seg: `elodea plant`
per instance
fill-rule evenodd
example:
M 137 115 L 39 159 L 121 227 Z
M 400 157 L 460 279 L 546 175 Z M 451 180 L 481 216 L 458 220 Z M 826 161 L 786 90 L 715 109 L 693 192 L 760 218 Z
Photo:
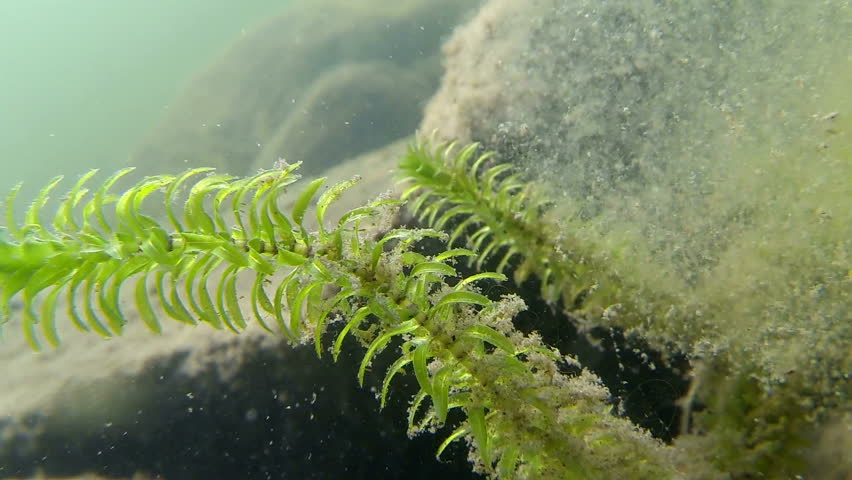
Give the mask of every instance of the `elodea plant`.
M 19 296 L 23 303 L 20 323 L 33 350 L 60 343 L 54 314 L 62 307 L 76 328 L 109 337 L 121 334 L 127 322 L 119 302 L 121 288 L 132 288 L 135 308 L 148 329 L 160 334 L 162 318 L 240 332 L 251 318 L 268 331 L 285 336 L 292 344 L 313 344 L 318 356 L 330 350 L 336 360 L 344 341 L 357 341 L 365 348 L 357 377 L 361 383 L 375 356 L 393 345 L 396 357 L 383 378 L 380 399 L 383 406 L 395 376 L 413 373 L 419 385 L 407 415 L 411 432 L 432 431 L 448 422 L 448 411 L 458 409 L 462 419 L 439 448 L 438 455 L 454 440 L 467 441 L 474 470 L 494 478 L 579 479 L 602 478 L 680 478 L 671 450 L 623 418 L 612 415 L 608 391 L 592 373 L 563 374 L 565 364 L 577 365 L 575 360 L 544 344 L 538 335 L 520 333 L 511 321 L 526 305 L 515 295 L 490 300 L 477 288 L 480 283 L 506 280 L 501 272 L 479 272 L 464 278 L 455 267 L 460 258 L 479 263 L 499 247 L 508 247 L 500 264 L 501 271 L 521 246 L 507 244 L 505 232 L 482 226 L 469 239 L 470 248 L 446 248 L 434 254 L 419 253 L 414 247 L 425 238 L 456 241 L 468 225 L 463 223 L 448 234 L 439 228 L 456 215 L 476 213 L 473 206 L 430 194 L 429 181 L 440 181 L 442 163 L 458 166 L 455 179 L 484 199 L 496 201 L 515 214 L 498 222 L 535 219 L 541 205 L 506 165 L 488 165 L 489 155 L 475 157 L 476 146 L 466 147 L 450 159 L 452 149 L 414 145 L 400 167 L 410 185 L 402 198 L 413 198 L 414 210 L 436 219 L 437 229 L 390 228 L 376 235 L 363 231 L 367 220 L 401 206 L 398 200 L 384 198 L 351 210 L 332 223 L 326 216 L 328 209 L 357 179 L 324 188 L 325 179 L 314 180 L 290 194 L 298 178 L 298 164 L 240 179 L 203 169 L 146 178 L 123 192 L 111 193 L 112 186 L 131 170 L 121 170 L 92 191 L 86 188 L 94 172 L 83 175 L 61 200 L 51 218 L 43 213 L 60 177 L 41 189 L 20 223 L 14 216 L 17 187 L 6 198 L 5 230 L 0 239 L 0 322 L 9 320 L 11 299 Z M 547 299 L 567 295 L 577 303 L 587 287 L 581 275 L 545 265 Z M 251 292 L 238 291 L 237 280 L 242 274 L 254 277 Z M 152 197 L 163 197 L 159 207 L 150 216 Z M 524 265 L 516 275 L 522 277 L 531 269 Z M 330 322 L 340 322 L 341 328 L 329 331 Z

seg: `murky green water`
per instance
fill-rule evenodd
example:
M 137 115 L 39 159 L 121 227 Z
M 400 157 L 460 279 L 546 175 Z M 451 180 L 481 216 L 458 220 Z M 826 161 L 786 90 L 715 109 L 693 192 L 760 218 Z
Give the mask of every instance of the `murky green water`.
M 80 2 L 65 0 L 8 0 L 0 3 L 0 163 L 0 189 L 5 190 L 19 180 L 43 181 L 59 172 L 73 175 L 94 167 L 117 168 L 126 164 L 127 157 L 149 129 L 160 119 L 194 72 L 208 63 L 259 21 L 280 11 L 286 2 L 279 0 L 251 0 L 243 2 L 210 2 L 203 0 L 168 0 L 134 1 L 88 0 Z

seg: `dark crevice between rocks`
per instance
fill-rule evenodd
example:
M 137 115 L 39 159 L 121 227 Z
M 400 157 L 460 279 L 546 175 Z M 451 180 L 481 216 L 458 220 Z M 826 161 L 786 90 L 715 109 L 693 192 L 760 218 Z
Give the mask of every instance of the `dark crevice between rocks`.
M 356 373 L 364 349 L 352 342 L 335 365 L 328 354 L 320 361 L 311 346 L 283 353 L 254 347 L 242 352 L 241 368 L 232 380 L 223 382 L 213 366 L 198 375 L 188 376 L 179 373 L 185 354 L 159 360 L 138 376 L 106 381 L 109 388 L 93 384 L 83 392 L 68 392 L 68 407 L 36 414 L 28 420 L 39 425 L 12 435 L 16 425 L 8 424 L 2 430 L 13 436 L 7 444 L 18 449 L 0 448 L 0 478 L 30 476 L 38 470 L 49 476 L 67 476 L 90 472 L 112 477 L 129 477 L 136 472 L 146 472 L 168 480 L 217 479 L 316 479 L 475 478 L 466 459 L 466 450 L 459 447 L 448 449 L 440 461 L 434 460 L 437 447 L 449 431 L 442 436 L 426 434 L 410 440 L 406 435 L 408 401 L 417 389 L 413 377 L 396 380 L 386 409 L 380 413 L 375 390 L 394 355 L 382 355 L 377 358 L 364 388 L 358 387 Z M 85 419 L 80 418 L 71 402 L 103 402 L 104 412 L 86 412 Z M 127 410 L 120 413 L 109 404 L 124 402 Z
M 515 293 L 526 302 L 528 309 L 517 316 L 514 323 L 517 328 L 526 333 L 537 331 L 546 344 L 558 348 L 562 353 L 574 356 L 583 366 L 596 374 L 610 391 L 614 414 L 627 417 L 636 425 L 647 430 L 656 438 L 669 443 L 677 436 L 681 412 L 677 402 L 689 389 L 689 364 L 685 355 L 667 353 L 665 358 L 639 337 L 626 337 L 620 329 L 595 328 L 586 334 L 579 332 L 574 319 L 562 312 L 562 305 L 551 306 L 540 296 L 540 282 L 532 277 L 519 287 L 510 282 L 496 285 L 490 289 L 489 295 Z M 496 265 L 485 265 L 483 269 L 496 268 Z M 512 279 L 511 268 L 505 275 Z
M 562 353 L 574 356 L 583 366 L 599 376 L 612 395 L 613 414 L 625 416 L 638 426 L 647 430 L 656 438 L 668 443 L 677 437 L 682 418 L 678 400 L 687 394 L 690 383 L 690 366 L 686 355 L 678 353 L 662 353 L 652 348 L 639 337 L 626 337 L 620 329 L 596 328 L 586 334 L 577 331 L 577 322 L 563 312 L 562 304 L 553 306 L 542 299 L 539 281 L 533 276 L 518 287 L 511 280 L 504 282 L 478 282 L 484 294 L 495 301 L 505 294 L 516 294 L 524 300 L 529 308 L 514 319 L 515 327 L 525 333 L 538 332 L 546 344 L 559 349 Z M 495 271 L 501 255 L 498 250 L 478 271 L 470 268 L 464 260 L 455 265 L 461 276 L 468 276 L 479 271 Z M 440 240 L 428 239 L 420 242 L 421 253 L 433 254 L 446 248 Z M 509 279 L 513 278 L 513 269 L 517 267 L 517 262 L 510 262 L 504 273 Z M 563 373 L 570 375 L 579 373 L 566 366 Z M 692 411 L 700 411 L 701 405 L 692 405 Z

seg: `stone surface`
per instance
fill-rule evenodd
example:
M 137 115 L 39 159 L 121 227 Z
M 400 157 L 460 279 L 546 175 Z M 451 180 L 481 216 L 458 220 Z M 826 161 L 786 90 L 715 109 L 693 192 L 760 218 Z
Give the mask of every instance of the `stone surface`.
M 718 444 L 708 443 L 695 451 L 719 451 L 722 444 L 733 445 L 727 466 L 748 469 L 743 437 L 765 439 L 753 452 L 765 452 L 767 470 L 795 456 L 785 449 L 820 433 L 813 420 L 849 412 L 849 261 L 852 233 L 849 168 L 852 149 L 852 98 L 848 94 L 852 68 L 847 47 L 852 21 L 850 2 L 758 1 L 754 2 L 542 0 L 491 0 L 444 45 L 447 70 L 437 94 L 427 106 L 421 130 L 444 140 L 476 141 L 560 194 L 552 199 L 565 213 L 566 235 L 622 260 L 615 268 L 639 287 L 631 299 L 639 304 L 659 291 L 677 300 L 666 318 L 644 318 L 640 324 L 612 325 L 653 340 L 658 348 L 679 350 L 720 367 L 701 370 L 696 383 L 707 415 L 739 412 L 743 417 L 711 420 Z M 730 400 L 747 398 L 755 410 L 744 413 Z M 844 421 L 845 443 L 849 443 L 848 417 Z
M 277 157 L 303 162 L 313 174 L 345 158 L 369 151 L 413 132 L 421 117 L 421 108 L 437 86 L 440 76 L 439 45 L 466 13 L 478 4 L 478 0 L 450 0 L 403 2 L 323 0 L 292 2 L 282 15 L 254 28 L 186 86 L 159 124 L 129 160 L 145 174 L 180 171 L 191 166 L 214 166 L 236 175 L 252 172 L 254 168 L 270 168 Z
M 311 175 L 340 163 L 341 159 L 384 146 L 389 141 L 409 135 L 418 127 L 423 100 L 433 93 L 435 86 L 430 80 L 438 69 L 437 59 L 425 61 L 430 65 L 415 65 L 411 70 L 383 61 L 345 64 L 324 73 L 304 93 L 298 105 L 266 143 L 258 157 L 254 160 L 256 169 L 270 168 L 280 157 L 290 161 L 303 161 L 302 174 Z

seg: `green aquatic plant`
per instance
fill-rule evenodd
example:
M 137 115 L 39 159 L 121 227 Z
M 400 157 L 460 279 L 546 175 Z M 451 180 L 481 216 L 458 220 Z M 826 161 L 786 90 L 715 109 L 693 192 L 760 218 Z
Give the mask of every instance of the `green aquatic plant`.
M 758 268 L 702 282 L 699 295 L 689 294 L 696 289 L 678 280 L 647 248 L 648 241 L 629 232 L 629 226 L 611 225 L 601 228 L 544 185 L 523 181 L 519 172 L 472 145 L 454 152 L 452 143 L 435 148 L 423 143 L 411 149 L 400 164 L 403 177 L 412 185 L 401 194 L 422 225 L 451 231 L 450 246 L 465 245 L 480 252 L 476 264 L 496 265 L 496 271 L 513 270 L 518 285 L 534 276 L 540 283 L 540 296 L 567 313 L 581 330 L 617 329 L 668 354 L 686 354 L 695 380 L 688 394 L 678 401 L 682 413 L 679 444 L 688 445 L 691 458 L 703 458 L 725 472 L 759 472 L 770 477 L 807 471 L 806 449 L 801 448 L 823 428 L 823 420 L 848 405 L 844 376 L 848 370 L 849 356 L 841 345 L 847 337 L 842 314 L 849 298 L 843 292 L 848 283 L 848 269 L 844 261 L 849 237 L 838 232 L 839 224 L 797 232 L 793 242 L 789 242 L 790 209 L 782 211 L 785 219 L 769 244 L 762 224 L 724 254 L 738 264 L 761 263 L 755 253 L 778 258 L 768 264 L 773 269 L 788 268 L 796 280 L 784 276 L 780 287 L 771 275 L 761 275 L 774 289 L 793 284 L 790 300 L 776 298 L 775 317 L 768 318 L 760 300 L 745 299 L 736 291 L 754 288 Z M 780 351 L 768 340 L 793 327 L 827 347 L 824 352 L 801 359 L 824 366 L 817 372 L 790 366 L 779 379 L 770 369 L 779 369 Z M 842 187 L 814 189 L 798 169 L 775 168 L 776 172 L 796 176 L 791 185 L 802 185 L 800 192 L 827 198 L 842 191 Z M 755 349 L 753 332 L 762 332 L 766 348 Z M 713 468 L 695 465 L 689 470 L 712 477 Z M 808 160 L 791 158 L 785 167 Z M 749 325 L 752 331 L 744 335 L 739 325 Z M 779 188 L 762 188 L 776 197 Z M 700 434 L 690 436 L 690 425 Z
M 834 413 L 842 399 L 812 395 L 818 404 L 804 402 L 800 392 L 811 388 L 801 373 L 792 372 L 785 384 L 760 384 L 766 374 L 737 349 L 721 350 L 711 358 L 692 357 L 697 381 L 681 403 L 685 413 L 677 449 L 665 446 L 612 412 L 611 395 L 598 378 L 573 359 L 546 344 L 537 333 L 520 333 L 512 321 L 526 306 L 517 295 L 489 298 L 482 291 L 510 274 L 518 285 L 535 276 L 540 282 L 540 297 L 568 312 L 581 328 L 634 328 L 641 335 L 653 331 L 675 349 L 727 310 L 723 301 L 704 302 L 704 316 L 666 285 L 661 289 L 630 264 L 648 262 L 637 246 L 609 241 L 588 221 L 562 209 L 558 198 L 475 146 L 413 144 L 400 162 L 401 200 L 384 197 L 331 218 L 330 209 L 358 179 L 327 186 L 322 178 L 298 187 L 298 164 L 240 179 L 203 169 L 148 178 L 112 194 L 129 169 L 120 171 L 89 192 L 94 172 L 81 176 L 48 217 L 49 199 L 61 181 L 57 177 L 38 193 L 19 222 L 14 215 L 18 186 L 6 198 L 5 226 L 0 231 L 0 323 L 11 319 L 13 298 L 21 298 L 20 324 L 33 350 L 60 344 L 57 313 L 63 310 L 74 327 L 108 337 L 122 334 L 128 320 L 119 301 L 123 287 L 132 289 L 133 307 L 149 330 L 162 334 L 161 318 L 241 332 L 253 318 L 264 330 L 285 336 L 293 345 L 312 344 L 317 354 L 339 358 L 345 341 L 363 345 L 357 377 L 361 385 L 379 354 L 391 359 L 381 382 L 379 401 L 384 408 L 396 377 L 412 373 L 419 387 L 410 404 L 408 423 L 411 434 L 448 428 L 439 455 L 455 440 L 467 442 L 474 470 L 495 478 L 718 478 L 718 472 L 802 472 L 800 444 L 812 430 L 814 407 Z M 393 228 L 390 220 L 398 208 L 407 208 L 425 228 Z M 689 434 L 691 407 L 698 396 L 711 407 L 700 413 L 701 435 Z M 240 287 L 243 276 L 252 280 L 250 289 Z
M 24 304 L 20 322 L 32 348 L 60 344 L 56 315 L 62 301 L 73 326 L 108 337 L 121 334 L 127 322 L 119 301 L 122 286 L 132 282 L 134 305 L 146 327 L 161 334 L 161 316 L 189 324 L 206 323 L 215 328 L 240 332 L 252 316 L 265 330 L 281 332 L 292 344 L 313 344 L 318 356 L 330 350 L 336 360 L 346 339 L 355 339 L 366 349 L 357 374 L 360 384 L 377 355 L 392 346 L 397 353 L 382 382 L 380 400 L 383 406 L 395 376 L 412 371 L 420 388 L 411 402 L 408 420 L 411 432 L 433 431 L 447 423 L 450 410 L 460 410 L 462 419 L 439 447 L 439 456 L 449 443 L 464 438 L 469 443 L 474 470 L 496 478 L 584 479 L 589 478 L 678 478 L 670 450 L 623 418 L 610 414 L 609 393 L 596 376 L 578 367 L 577 361 L 544 344 L 538 334 L 516 331 L 511 319 L 526 306 L 516 295 L 490 300 L 476 285 L 506 279 L 501 272 L 479 272 L 464 278 L 455 267 L 458 260 L 466 257 L 477 263 L 504 242 L 498 232 L 484 231 L 472 238 L 474 249 L 447 247 L 429 255 L 414 248 L 425 238 L 454 241 L 461 234 L 458 228 L 449 235 L 437 229 L 388 228 L 364 231 L 370 220 L 399 207 L 400 201 L 385 198 L 350 210 L 331 223 L 326 211 L 357 179 L 332 185 L 323 191 L 325 179 L 311 181 L 292 197 L 292 206 L 282 208 L 286 193 L 298 179 L 296 165 L 246 178 L 234 178 L 204 169 L 147 178 L 115 195 L 110 189 L 131 170 L 121 170 L 91 192 L 86 188 L 95 172 L 84 175 L 60 201 L 56 213 L 47 220 L 44 212 L 59 177 L 39 192 L 19 224 L 14 215 L 18 187 L 6 199 L 5 232 L 0 241 L 0 322 L 9 320 L 11 299 L 19 296 Z M 516 177 L 497 180 L 505 168 L 492 166 L 486 173 L 460 172 L 478 192 L 530 216 L 538 206 Z M 431 168 L 429 162 L 448 152 L 414 146 L 402 165 L 407 172 Z M 426 207 L 430 195 L 421 195 L 413 201 L 415 212 L 425 209 L 435 218 L 441 205 Z M 237 278 L 242 275 L 254 276 L 250 293 L 237 290 Z M 163 195 L 163 204 L 148 215 L 150 196 Z M 458 164 L 471 157 L 476 147 L 468 147 L 455 159 Z M 564 279 L 558 271 L 546 284 L 552 286 Z M 564 365 L 571 364 L 580 374 L 564 373 Z
M 640 288 L 624 258 L 627 244 L 605 246 L 588 241 L 589 233 L 581 237 L 580 232 L 592 229 L 572 212 L 561 211 L 557 196 L 544 184 L 524 181 L 522 174 L 507 163 L 495 163 L 492 153 L 478 154 L 479 145 L 474 143 L 460 150 L 452 143 L 434 147 L 425 142 L 412 147 L 400 163 L 401 177 L 411 185 L 400 195 L 403 200 L 411 200 L 407 207 L 421 223 L 440 230 L 450 228 L 449 246 L 465 243 L 480 254 L 474 259 L 478 269 L 487 261 L 496 262 L 496 272 L 501 273 L 511 266 L 515 283 L 520 284 L 533 277 L 539 281 L 541 297 L 552 304 L 558 303 L 582 325 L 589 328 L 608 324 L 609 319 L 618 317 L 621 325 L 640 322 L 650 317 L 661 317 L 679 301 L 664 293 Z M 639 294 L 646 298 L 653 297 L 653 301 L 634 301 Z M 638 253 L 633 247 L 631 255 Z
M 457 154 L 423 146 L 404 160 L 405 173 L 414 183 L 408 198 L 425 225 L 449 230 L 459 245 L 482 246 L 479 262 L 512 272 L 517 281 L 536 276 L 542 285 L 541 296 L 563 308 L 585 331 L 615 329 L 646 342 L 666 356 L 686 355 L 690 367 L 680 371 L 694 381 L 687 395 L 678 401 L 682 414 L 676 446 L 688 446 L 691 459 L 706 459 L 733 477 L 793 478 L 797 476 L 820 478 L 818 441 L 837 425 L 847 433 L 839 443 L 849 444 L 850 300 L 852 233 L 850 184 L 852 104 L 846 92 L 851 69 L 848 56 L 832 54 L 818 75 L 791 90 L 781 89 L 771 103 L 759 95 L 722 117 L 720 134 L 712 134 L 703 117 L 691 129 L 661 134 L 662 142 L 678 138 L 713 149 L 707 157 L 678 147 L 669 155 L 646 157 L 649 176 L 637 185 L 616 185 L 609 195 L 595 192 L 600 210 L 589 208 L 583 185 L 598 185 L 594 175 L 585 176 L 613 158 L 590 163 L 551 146 L 558 140 L 546 133 L 527 144 L 524 136 L 482 135 L 504 155 L 499 158 L 473 150 Z M 496 160 L 513 163 L 545 177 L 542 183 L 532 184 Z M 556 158 L 572 167 L 555 170 L 542 166 Z M 627 149 L 627 156 L 643 157 L 640 150 Z M 658 161 L 671 166 L 657 172 Z

